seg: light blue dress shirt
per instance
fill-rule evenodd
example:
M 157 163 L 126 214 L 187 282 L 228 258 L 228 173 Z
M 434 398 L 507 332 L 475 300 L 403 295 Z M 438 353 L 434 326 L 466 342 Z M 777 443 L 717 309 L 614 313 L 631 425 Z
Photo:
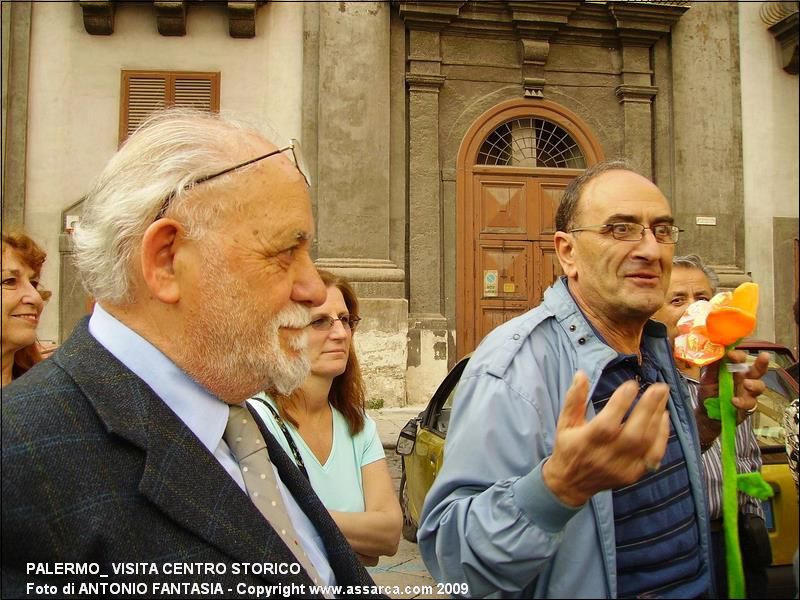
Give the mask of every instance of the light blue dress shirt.
M 246 494 L 246 489 L 240 468 L 223 438 L 229 415 L 229 407 L 190 377 L 153 345 L 96 304 L 88 326 L 93 337 L 123 364 L 147 384 L 197 437 Z M 324 545 L 315 528 L 281 480 L 273 465 L 279 488 L 300 542 L 320 576 L 322 585 L 335 585 L 335 577 L 328 560 Z

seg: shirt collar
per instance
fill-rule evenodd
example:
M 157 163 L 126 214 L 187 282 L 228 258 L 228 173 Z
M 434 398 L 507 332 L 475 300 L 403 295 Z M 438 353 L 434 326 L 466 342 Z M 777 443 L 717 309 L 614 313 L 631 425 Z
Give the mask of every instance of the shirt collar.
M 129 369 L 146 383 L 194 434 L 213 455 L 223 435 L 227 424 L 229 412 L 227 405 L 190 377 L 156 347 L 106 311 L 96 303 L 89 324 L 89 331 L 97 341 Z

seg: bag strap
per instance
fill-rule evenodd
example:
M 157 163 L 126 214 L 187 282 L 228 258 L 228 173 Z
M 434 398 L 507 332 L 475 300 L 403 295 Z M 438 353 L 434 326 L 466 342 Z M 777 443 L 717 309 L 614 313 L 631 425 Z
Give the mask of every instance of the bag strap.
M 301 455 L 284 421 L 280 415 L 270 403 L 264 399 L 259 397 L 252 397 L 251 400 L 255 400 L 260 402 L 269 410 L 282 432 L 289 446 L 295 462 L 297 466 L 306 478 L 308 480 L 310 480 L 308 473 Z

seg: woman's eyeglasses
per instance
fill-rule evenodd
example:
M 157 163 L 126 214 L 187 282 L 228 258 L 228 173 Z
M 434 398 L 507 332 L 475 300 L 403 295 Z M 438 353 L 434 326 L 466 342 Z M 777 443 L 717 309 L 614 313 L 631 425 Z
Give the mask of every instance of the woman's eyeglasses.
M 318 317 L 311 322 L 309 326 L 316 330 L 323 331 L 327 331 L 331 329 L 336 321 L 340 321 L 342 324 L 345 330 L 354 331 L 361 320 L 359 316 L 343 315 L 337 318 L 334 318 L 326 315 Z
M 23 288 L 27 284 L 41 296 L 42 300 L 47 301 L 52 296 L 52 292 L 43 288 L 37 279 L 29 279 L 18 273 L 18 271 L 4 271 L 2 275 L 2 289 L 11 291 L 15 291 Z

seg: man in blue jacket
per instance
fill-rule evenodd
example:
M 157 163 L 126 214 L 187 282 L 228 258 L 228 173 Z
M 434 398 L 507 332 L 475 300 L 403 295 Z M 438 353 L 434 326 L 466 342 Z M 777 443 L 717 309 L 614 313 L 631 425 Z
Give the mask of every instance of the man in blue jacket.
M 418 536 L 424 561 L 437 581 L 468 583 L 470 597 L 701 597 L 713 592 L 708 553 L 708 526 L 699 454 L 719 433 L 719 426 L 700 409 L 693 413 L 673 362 L 664 326 L 648 319 L 663 304 L 679 229 L 674 225 L 669 203 L 656 186 L 619 161 L 596 165 L 574 180 L 565 191 L 556 217 L 555 250 L 565 275 L 548 290 L 540 306 L 494 330 L 479 346 L 463 374 L 452 413 L 443 466 L 427 497 Z M 747 373 L 736 375 L 736 406 L 743 412 L 755 406 L 769 358 L 762 354 Z M 731 360 L 744 361 L 744 353 L 732 353 Z

